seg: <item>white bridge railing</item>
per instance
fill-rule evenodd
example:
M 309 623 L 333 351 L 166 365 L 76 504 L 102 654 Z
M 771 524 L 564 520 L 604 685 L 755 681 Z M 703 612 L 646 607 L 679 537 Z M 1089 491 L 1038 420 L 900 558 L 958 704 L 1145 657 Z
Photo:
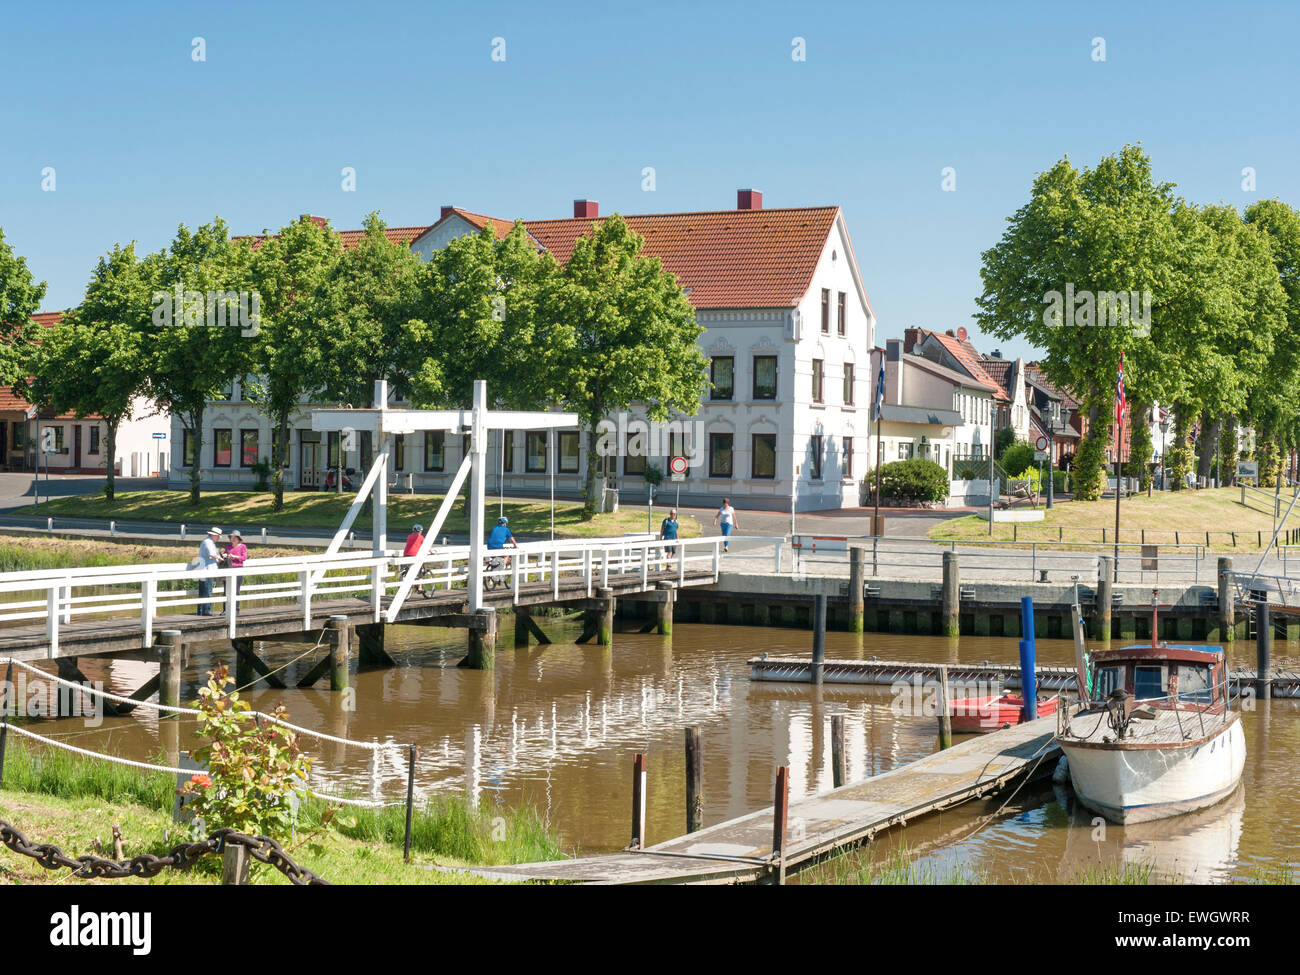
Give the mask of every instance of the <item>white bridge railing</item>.
M 141 646 L 152 646 L 155 629 L 170 615 L 198 613 L 203 606 L 224 622 L 229 638 L 236 636 L 240 623 L 258 609 L 295 607 L 306 630 L 314 616 L 329 612 L 329 600 L 369 598 L 371 618 L 377 622 L 415 557 L 377 556 L 352 552 L 250 560 L 238 569 L 195 570 L 182 563 L 24 571 L 0 573 L 0 631 L 43 621 L 50 657 L 58 656 L 60 629 L 78 620 L 120 624 L 130 621 L 141 632 Z M 648 535 L 619 538 L 580 539 L 524 543 L 515 548 L 489 552 L 484 575 L 488 597 L 507 591 L 516 602 L 525 586 L 534 594 L 536 583 L 549 583 L 556 598 L 578 582 L 589 597 L 600 588 L 635 576 L 643 589 L 664 578 L 661 573 L 671 570 L 680 584 L 716 580 L 722 560 L 723 537 L 715 536 L 659 541 Z M 469 545 L 435 548 L 424 558 L 418 592 L 408 597 L 407 606 L 441 590 L 464 588 L 469 577 Z M 731 537 L 732 549 L 773 548 L 774 566 L 779 570 L 783 537 Z M 198 583 L 210 579 L 212 595 L 199 595 Z

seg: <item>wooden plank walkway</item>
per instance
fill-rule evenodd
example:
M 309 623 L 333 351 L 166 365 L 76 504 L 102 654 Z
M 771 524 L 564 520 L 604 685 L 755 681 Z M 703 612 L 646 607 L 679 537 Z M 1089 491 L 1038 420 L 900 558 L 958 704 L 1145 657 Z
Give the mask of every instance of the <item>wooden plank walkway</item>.
M 235 637 L 259 639 L 283 638 L 322 629 L 331 615 L 346 615 L 351 625 L 373 623 L 373 612 L 369 598 L 326 598 L 319 595 L 312 600 L 310 625 L 304 628 L 302 611 L 295 603 L 256 607 L 240 605 Z M 114 617 L 86 615 L 59 625 L 59 657 L 87 656 L 143 649 L 139 615 Z M 521 583 L 517 602 L 512 587 L 485 591 L 485 603 L 501 612 L 515 605 L 533 605 L 572 602 L 587 598 L 586 583 L 576 575 L 571 581 L 561 578 L 558 598 L 552 581 Z M 456 617 L 447 624 L 463 626 L 467 595 L 465 588 L 435 589 L 427 595 L 410 594 L 398 615 L 398 623 L 435 623 L 439 617 Z M 189 642 L 228 641 L 228 624 L 218 597 L 215 614 L 206 617 L 191 613 L 170 613 L 154 617 L 154 632 L 178 628 Z M 0 644 L 4 655 L 36 660 L 50 657 L 44 621 L 33 624 L 0 627 Z M 681 582 L 679 571 L 648 572 L 643 590 L 640 573 L 611 573 L 609 583 L 615 598 L 654 590 L 658 582 Z M 709 584 L 714 580 L 711 569 L 686 570 L 685 585 Z
M 1059 750 L 1053 742 L 1057 722 L 1054 716 L 973 738 L 899 768 L 789 804 L 790 835 L 783 860 L 788 871 L 838 849 L 854 846 L 882 831 L 997 790 L 1022 774 L 1050 774 Z M 471 872 L 509 881 L 551 881 L 604 884 L 707 884 L 771 882 L 776 870 L 772 861 L 773 808 L 769 807 L 648 848 L 642 852 L 626 852 L 561 861 L 514 865 Z

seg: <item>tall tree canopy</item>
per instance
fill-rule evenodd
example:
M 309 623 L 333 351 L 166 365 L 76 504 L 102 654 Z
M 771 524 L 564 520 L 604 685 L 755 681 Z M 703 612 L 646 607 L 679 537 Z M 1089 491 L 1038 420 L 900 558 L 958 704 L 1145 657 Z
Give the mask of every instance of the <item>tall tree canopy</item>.
M 11 386 L 25 378 L 27 357 L 33 329 L 32 317 L 39 309 L 46 292 L 46 283 L 36 281 L 29 269 L 25 258 L 15 253 L 6 240 L 0 227 L 0 385 Z

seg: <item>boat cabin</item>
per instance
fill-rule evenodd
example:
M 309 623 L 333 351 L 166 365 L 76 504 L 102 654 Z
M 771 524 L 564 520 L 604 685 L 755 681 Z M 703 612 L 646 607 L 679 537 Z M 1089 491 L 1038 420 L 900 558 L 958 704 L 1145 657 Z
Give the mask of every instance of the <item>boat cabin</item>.
M 1124 689 L 1133 694 L 1136 703 L 1159 707 L 1213 711 L 1223 711 L 1226 699 L 1226 656 L 1222 647 L 1173 645 L 1161 643 L 1157 645 L 1146 644 L 1093 652 L 1092 661 L 1094 677 L 1091 697 L 1095 700 L 1105 698 L 1118 689 Z

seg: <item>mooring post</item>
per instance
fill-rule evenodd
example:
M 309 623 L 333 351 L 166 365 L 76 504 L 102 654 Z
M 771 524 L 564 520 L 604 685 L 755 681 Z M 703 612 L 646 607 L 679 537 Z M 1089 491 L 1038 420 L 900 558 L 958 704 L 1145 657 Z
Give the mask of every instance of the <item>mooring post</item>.
M 785 844 L 787 829 L 789 790 L 789 766 L 780 766 L 777 770 L 774 799 L 774 811 L 772 853 L 772 858 L 775 868 L 777 885 L 784 884 L 785 874 Z
M 951 697 L 948 676 L 948 669 L 946 665 L 938 665 L 937 670 L 936 710 L 938 725 L 938 743 L 941 751 L 952 746 L 952 732 L 950 706 Z
M 942 634 L 946 636 L 958 636 L 960 632 L 959 602 L 960 592 L 959 555 L 953 551 L 945 551 L 942 555 L 942 619 L 941 624 Z
M 861 547 L 853 547 L 850 551 L 849 602 L 849 630 L 854 633 L 862 633 L 864 628 L 864 596 L 866 569 L 866 550 Z
M 13 662 L 11 658 L 7 664 L 4 687 L 4 705 L 0 713 L 0 789 L 3 785 L 5 755 L 8 727 L 8 717 L 11 710 L 17 710 L 13 697 L 13 683 L 12 679 L 13 667 Z
M 1113 566 L 1111 556 L 1101 556 L 1098 560 L 1098 580 L 1093 617 L 1093 637 L 1105 643 L 1110 642 L 1112 625 L 1112 602 Z
M 468 653 L 462 665 L 471 669 L 493 670 L 495 665 L 495 648 L 497 632 L 497 615 L 494 609 L 484 608 L 473 613 L 468 632 Z
M 250 862 L 247 847 L 237 843 L 225 844 L 222 850 L 222 885 L 248 885 Z
M 405 817 L 404 848 L 404 861 L 409 863 L 410 855 L 413 812 L 413 790 L 417 752 L 416 745 L 413 743 L 408 746 L 408 774 Z
M 815 596 L 814 609 L 814 627 L 812 656 L 811 681 L 813 685 L 822 685 L 824 676 L 825 639 L 826 625 L 827 597 L 824 593 L 820 593 Z
M 518 605 L 514 609 L 514 645 L 515 649 L 528 648 L 529 643 L 530 628 L 529 624 L 531 615 L 529 608 Z
M 1235 640 L 1235 604 L 1233 592 L 1233 559 L 1229 557 L 1219 557 L 1218 562 L 1218 620 L 1221 642 L 1231 642 Z
M 326 637 L 328 645 L 331 691 L 343 691 L 348 689 L 350 676 L 350 634 L 346 615 L 331 615 L 326 625 Z
M 633 782 L 633 812 L 632 837 L 628 849 L 639 849 L 643 848 L 645 836 L 646 798 L 646 765 L 644 753 L 636 753 L 634 757 Z
M 611 645 L 614 626 L 616 604 L 612 587 L 600 587 L 597 592 L 603 607 L 599 611 L 599 619 L 597 631 L 597 645 Z
M 839 788 L 845 784 L 846 778 L 845 729 L 845 720 L 843 715 L 834 715 L 831 719 L 832 759 L 833 788 Z
M 702 756 L 699 727 L 691 727 L 685 729 L 686 799 L 686 828 L 688 833 L 698 831 L 702 826 Z
M 1031 721 L 1037 718 L 1037 707 L 1036 649 L 1034 633 L 1033 599 L 1027 596 L 1021 598 L 1022 619 L 1021 623 L 1023 637 L 1019 642 L 1022 695 L 1024 702 L 1024 721 Z
M 1256 698 L 1265 700 L 1271 697 L 1270 664 L 1272 632 L 1270 608 L 1265 596 L 1256 600 L 1257 675 L 1256 680 Z
M 672 636 L 675 595 L 675 584 L 671 582 L 661 582 L 656 584 L 656 589 L 662 593 L 662 600 L 656 604 L 657 622 L 657 632 L 661 635 Z
M 155 649 L 160 665 L 159 682 L 159 704 L 175 707 L 180 706 L 182 661 L 182 635 L 180 630 L 162 630 L 159 634 Z M 173 713 L 161 713 L 159 718 L 176 718 L 180 715 Z
M 235 651 L 235 689 L 242 689 L 250 687 L 258 679 L 258 675 L 249 658 L 253 651 L 254 641 L 250 638 L 236 638 L 231 640 L 232 647 Z M 240 653 L 241 646 L 246 653 Z

